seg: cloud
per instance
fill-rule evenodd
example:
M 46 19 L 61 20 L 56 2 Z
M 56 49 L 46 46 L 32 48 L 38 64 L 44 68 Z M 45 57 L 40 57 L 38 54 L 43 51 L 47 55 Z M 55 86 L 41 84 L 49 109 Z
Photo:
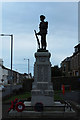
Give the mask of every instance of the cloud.
M 78 15 L 77 6 L 78 8 L 78 3 L 70 3 L 50 2 L 18 2 L 13 2 L 15 3 L 9 2 L 11 3 L 3 3 L 3 25 L 2 23 L 3 28 L 3 32 L 6 33 L 13 34 L 14 36 L 14 64 L 18 64 L 16 63 L 22 64 L 23 62 L 23 58 L 25 57 L 30 58 L 31 64 L 35 61 L 34 54 L 37 50 L 37 44 L 36 39 L 34 35 L 34 29 L 39 30 L 39 22 L 40 22 L 39 17 L 42 13 L 43 14 L 46 16 L 46 19 L 49 23 L 48 31 L 47 40 L 48 45 L 47 48 L 51 53 L 52 54 L 51 61 L 53 65 L 56 64 L 60 65 L 61 60 L 68 56 L 72 54 L 74 46 L 76 45 L 78 41 L 77 34 L 78 22 L 77 24 Z M 5 64 L 9 62 L 8 61 L 9 58 L 6 60 L 5 56 L 4 58 Z M 9 48 L 7 44 L 6 49 L 7 54 L 8 52 Z
M 21 50 L 25 50 L 26 48 L 27 51 L 30 50 L 31 47 L 33 49 L 34 48 L 36 43 L 35 44 L 35 40 L 36 42 L 34 34 L 19 34 L 15 36 L 14 39 L 14 45 L 15 51 Z
M 78 2 L 78 0 L 2 0 L 4 1 L 0 1 L 3 2 Z

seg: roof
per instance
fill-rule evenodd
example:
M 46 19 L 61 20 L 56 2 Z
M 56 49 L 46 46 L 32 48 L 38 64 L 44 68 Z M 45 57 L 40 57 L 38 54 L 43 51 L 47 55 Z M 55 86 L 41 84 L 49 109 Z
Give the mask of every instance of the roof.
M 74 47 L 75 48 L 76 48 L 80 47 L 80 43 Z

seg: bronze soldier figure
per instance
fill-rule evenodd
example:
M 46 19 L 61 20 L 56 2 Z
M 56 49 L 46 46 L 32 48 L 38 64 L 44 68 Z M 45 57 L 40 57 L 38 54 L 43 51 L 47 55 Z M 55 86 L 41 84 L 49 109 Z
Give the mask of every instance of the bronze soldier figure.
M 39 25 L 39 30 L 41 30 L 37 33 L 36 34 L 36 35 L 40 35 L 41 37 L 41 49 L 47 50 L 46 49 L 47 44 L 46 41 L 46 37 L 48 25 L 48 24 L 47 20 L 46 22 L 44 21 L 45 17 L 44 15 L 41 15 L 40 18 L 41 21 Z

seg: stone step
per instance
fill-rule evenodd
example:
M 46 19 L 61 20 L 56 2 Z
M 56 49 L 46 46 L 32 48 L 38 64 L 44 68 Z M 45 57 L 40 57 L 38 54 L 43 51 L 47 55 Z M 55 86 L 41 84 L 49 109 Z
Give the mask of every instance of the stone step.
M 31 111 L 25 111 L 21 112 L 13 111 L 13 110 L 9 112 L 9 116 L 12 117 L 20 117 L 25 118 L 23 117 L 30 118 L 35 118 L 39 117 L 48 118 L 46 117 L 55 118 L 75 118 L 76 116 L 76 115 L 75 111 L 70 111 L 66 112 L 62 111 L 45 111 L 41 112 Z

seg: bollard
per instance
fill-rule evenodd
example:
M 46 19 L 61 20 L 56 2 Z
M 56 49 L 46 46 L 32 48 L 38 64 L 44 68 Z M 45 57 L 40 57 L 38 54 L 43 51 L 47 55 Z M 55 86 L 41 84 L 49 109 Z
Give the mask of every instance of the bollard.
M 65 93 L 65 87 L 66 86 L 62 85 L 62 90 L 63 96 Z

